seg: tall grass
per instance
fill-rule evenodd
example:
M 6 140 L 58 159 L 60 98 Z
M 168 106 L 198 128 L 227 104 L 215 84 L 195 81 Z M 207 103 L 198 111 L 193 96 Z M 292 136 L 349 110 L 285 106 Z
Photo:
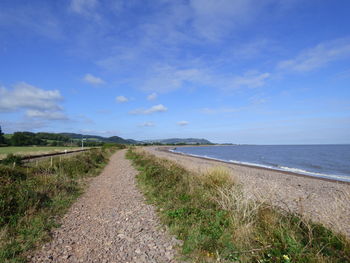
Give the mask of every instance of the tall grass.
M 324 262 L 350 262 L 350 243 L 344 236 L 334 233 L 320 224 L 316 224 L 298 215 L 272 207 L 267 200 L 259 198 L 246 196 L 239 185 L 228 171 L 223 169 L 216 169 L 204 174 L 193 174 L 172 162 L 156 158 L 148 154 L 129 150 L 128 156 L 134 163 L 139 170 L 138 183 L 150 202 L 158 206 L 160 214 L 162 220 L 179 239 L 183 240 L 182 252 L 184 257 L 195 262 Z
M 38 166 L 26 167 L 0 165 L 0 262 L 25 262 L 26 254 L 40 243 L 49 239 L 49 230 L 53 227 L 57 226 L 57 217 L 63 214 L 72 203 L 82 192 L 85 178 L 97 175 L 106 163 L 113 149 L 100 149 L 86 152 L 61 160 L 57 159 L 53 162 L 49 161 L 40 162 Z

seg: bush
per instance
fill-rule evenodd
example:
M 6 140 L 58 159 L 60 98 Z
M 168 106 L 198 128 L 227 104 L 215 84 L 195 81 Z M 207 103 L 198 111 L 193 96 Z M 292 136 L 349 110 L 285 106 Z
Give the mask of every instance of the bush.
M 12 154 L 8 154 L 6 158 L 1 161 L 1 164 L 8 165 L 19 165 L 19 167 L 22 163 L 22 158 L 20 156 L 16 155 L 15 155 L 11 153 Z

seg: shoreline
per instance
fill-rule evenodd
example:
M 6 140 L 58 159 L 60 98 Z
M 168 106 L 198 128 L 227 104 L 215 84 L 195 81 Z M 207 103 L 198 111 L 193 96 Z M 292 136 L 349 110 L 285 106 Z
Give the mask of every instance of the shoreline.
M 274 206 L 286 211 L 298 214 L 310 219 L 315 222 L 319 222 L 336 231 L 345 235 L 350 239 L 350 183 L 346 182 L 311 176 L 285 171 L 228 162 L 202 157 L 191 156 L 179 153 L 169 152 L 174 147 L 164 146 L 150 146 L 146 147 L 142 147 L 143 150 L 159 158 L 166 159 L 174 162 L 197 175 L 200 175 L 218 167 L 223 167 L 228 170 L 238 184 L 242 185 L 242 190 L 248 198 L 256 198 L 264 202 L 266 201 Z
M 163 147 L 158 147 L 157 150 L 162 151 L 169 152 L 167 153 L 173 154 L 201 159 L 206 160 L 222 163 L 239 166 L 257 169 L 260 169 L 275 172 L 281 173 L 289 175 L 303 177 L 330 182 L 345 184 L 350 185 L 350 181 L 344 181 L 326 177 L 309 175 L 280 169 L 276 169 L 262 166 L 250 164 L 239 163 L 227 161 L 209 157 L 193 155 L 184 153 L 171 151 L 172 150 L 170 149 L 174 147 L 165 146 Z M 181 146 L 176 146 L 179 147 L 183 147 Z

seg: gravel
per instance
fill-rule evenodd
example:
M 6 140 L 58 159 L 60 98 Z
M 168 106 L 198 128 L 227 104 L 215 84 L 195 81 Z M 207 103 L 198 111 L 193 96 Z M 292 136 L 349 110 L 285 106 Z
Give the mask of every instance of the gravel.
M 125 150 L 116 153 L 112 156 L 110 162 L 101 174 L 92 180 L 88 189 L 73 205 L 63 219 L 61 227 L 53 231 L 51 241 L 45 244 L 33 255 L 28 257 L 31 262 L 117 262 L 176 262 L 177 253 L 175 248 L 182 244 L 172 236 L 160 225 L 154 207 L 146 203 L 144 198 L 137 188 L 135 178 L 138 172 L 132 167 L 130 161 L 124 158 Z

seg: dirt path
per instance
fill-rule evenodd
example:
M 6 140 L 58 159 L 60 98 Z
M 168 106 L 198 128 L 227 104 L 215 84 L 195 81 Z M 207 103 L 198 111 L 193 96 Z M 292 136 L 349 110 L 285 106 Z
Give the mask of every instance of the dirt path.
M 174 247 L 178 244 L 177 240 L 169 236 L 160 226 L 154 209 L 151 205 L 147 205 L 142 195 L 135 186 L 135 176 L 137 172 L 131 165 L 130 161 L 125 159 L 125 150 L 118 152 L 112 156 L 110 162 L 99 177 L 94 178 L 86 192 L 71 208 L 63 219 L 61 227 L 53 232 L 53 241 L 44 245 L 45 246 L 32 257 L 31 262 L 160 262 L 175 262 L 174 258 L 176 254 Z

